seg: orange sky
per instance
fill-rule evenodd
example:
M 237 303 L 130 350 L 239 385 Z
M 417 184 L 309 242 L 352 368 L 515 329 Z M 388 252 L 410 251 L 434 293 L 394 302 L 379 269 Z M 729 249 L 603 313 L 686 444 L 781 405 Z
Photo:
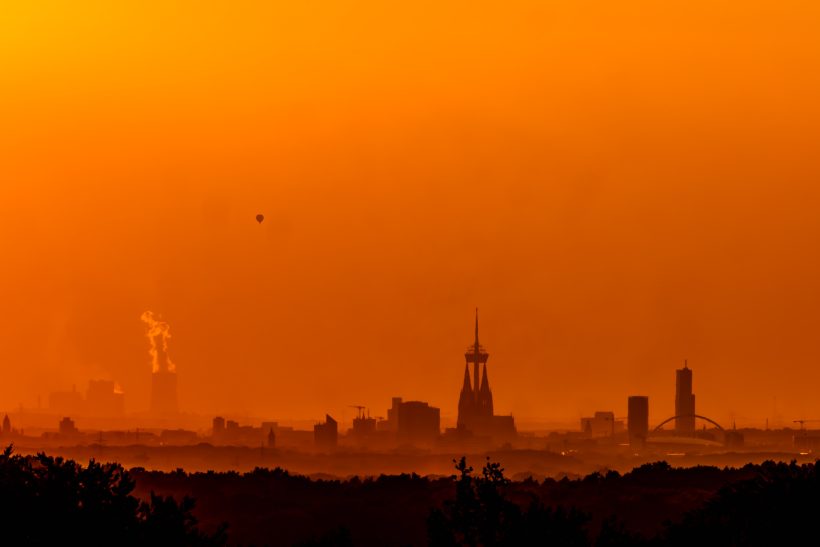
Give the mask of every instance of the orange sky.
M 570 420 L 602 408 L 625 414 L 627 394 L 649 394 L 654 422 L 673 414 L 674 370 L 687 357 L 694 371 L 698 411 L 721 421 L 820 418 L 820 311 L 820 153 L 820 9 L 815 1 L 602 1 L 416 2 L 175 2 L 7 2 L 0 9 L 0 284 L 3 361 L 0 407 L 35 406 L 39 395 L 102 377 L 120 382 L 130 411 L 147 409 L 151 365 L 140 315 L 150 309 L 170 323 L 183 408 L 204 413 L 235 411 L 280 418 L 352 417 L 348 404 L 365 404 L 381 416 L 392 394 L 429 401 L 454 418 L 475 305 L 480 308 L 497 410 L 540 421 Z M 260 227 L 252 218 L 260 211 L 268 218 Z

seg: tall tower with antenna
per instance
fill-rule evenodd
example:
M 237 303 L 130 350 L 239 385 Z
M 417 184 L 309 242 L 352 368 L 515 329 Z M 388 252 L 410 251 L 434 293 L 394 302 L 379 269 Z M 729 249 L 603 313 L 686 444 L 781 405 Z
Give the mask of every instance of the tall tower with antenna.
M 492 391 L 489 384 L 487 364 L 489 354 L 479 342 L 478 310 L 476 308 L 474 341 L 465 353 L 465 367 L 463 383 L 459 398 L 458 411 L 458 427 L 480 434 L 492 434 L 502 422 L 508 422 L 512 425 L 511 417 L 495 417 Z

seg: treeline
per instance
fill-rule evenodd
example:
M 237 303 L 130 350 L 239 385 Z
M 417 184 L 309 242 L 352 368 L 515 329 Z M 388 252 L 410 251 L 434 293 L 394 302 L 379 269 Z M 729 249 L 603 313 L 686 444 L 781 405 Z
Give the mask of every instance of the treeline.
M 457 463 L 456 492 L 453 499 L 445 501 L 442 508 L 433 510 L 428 520 L 428 544 L 435 547 L 461 546 L 556 545 L 571 547 L 672 546 L 714 545 L 719 546 L 768 546 L 818 543 L 815 519 L 820 512 L 820 466 L 813 464 L 801 465 L 769 462 L 746 466 L 740 474 L 748 476 L 724 485 L 700 506 L 686 512 L 679 521 L 662 521 L 659 532 L 648 537 L 628 529 L 620 518 L 617 508 L 593 529 L 591 515 L 574 507 L 553 506 L 535 494 L 522 504 L 519 488 L 504 477 L 503 471 L 497 463 L 487 462 L 479 475 L 463 459 Z M 641 467 L 624 476 L 614 473 L 590 475 L 583 480 L 598 485 L 601 490 L 623 487 L 637 476 L 641 482 L 663 484 L 666 477 L 680 473 L 662 462 Z M 731 476 L 736 474 L 734 470 L 719 471 L 714 468 L 696 468 L 686 473 L 702 479 L 716 472 Z M 697 485 L 682 484 L 679 495 L 685 499 Z
M 161 473 L 91 462 L 86 467 L 57 457 L 14 455 L 9 447 L 0 456 L 0 524 L 6 545 L 312 545 L 387 545 L 478 546 L 533 545 L 587 546 L 780 545 L 801 542 L 816 543 L 814 520 L 820 509 L 820 466 L 768 462 L 736 469 L 711 467 L 673 468 L 664 462 L 641 466 L 624 475 L 614 472 L 592 474 L 580 480 L 509 481 L 500 464 L 487 460 L 479 471 L 460 459 L 452 477 L 426 478 L 415 475 L 382 476 L 370 479 L 314 480 L 278 469 L 258 469 L 249 473 Z
M 195 502 L 185 496 L 178 501 L 172 497 L 149 495 L 146 501 L 132 495 L 135 484 L 133 478 L 119 464 L 102 464 L 92 461 L 85 467 L 71 461 L 44 455 L 24 456 L 12 454 L 12 447 L 7 447 L 0 456 L 0 544 L 17 546 L 40 545 L 127 546 L 204 546 L 224 545 L 227 539 L 222 528 L 209 535 L 200 532 L 192 512 Z
M 614 471 L 591 474 L 580 480 L 560 479 L 509 481 L 498 463 L 487 461 L 479 471 L 473 470 L 464 459 L 456 463 L 454 476 L 428 479 L 417 475 L 382 476 L 369 479 L 313 480 L 278 469 L 258 469 L 249 473 L 166 473 L 135 471 L 139 488 L 198 499 L 197 517 L 211 529 L 226 520 L 230 525 L 230 542 L 245 545 L 545 545 L 578 546 L 778 545 L 816 534 L 812 516 L 820 513 L 820 467 L 813 464 L 802 465 L 770 462 L 738 468 L 695 467 L 675 469 L 665 462 L 644 465 L 622 475 Z

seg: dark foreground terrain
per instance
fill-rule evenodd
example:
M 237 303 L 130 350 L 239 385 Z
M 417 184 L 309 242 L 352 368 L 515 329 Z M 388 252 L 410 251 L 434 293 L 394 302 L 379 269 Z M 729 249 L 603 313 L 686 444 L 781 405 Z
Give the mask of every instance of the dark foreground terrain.
M 278 469 L 258 469 L 249 473 L 162 473 L 92 462 L 87 466 L 45 455 L 20 456 L 7 449 L 0 457 L 0 521 L 4 545 L 366 545 L 599 545 L 772 545 L 816 542 L 816 517 L 820 512 L 820 465 L 770 462 L 738 468 L 673 468 L 664 462 L 644 465 L 626 473 L 593 474 L 579 480 L 508 481 L 500 465 L 490 462 L 456 462 L 453 477 L 428 479 L 414 475 L 382 476 L 374 479 L 314 480 Z M 474 471 L 468 463 L 484 464 Z

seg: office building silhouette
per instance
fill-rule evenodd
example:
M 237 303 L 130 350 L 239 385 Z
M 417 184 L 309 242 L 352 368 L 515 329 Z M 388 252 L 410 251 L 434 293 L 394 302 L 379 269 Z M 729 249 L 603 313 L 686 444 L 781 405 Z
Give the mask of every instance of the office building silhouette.
M 337 446 L 338 438 L 338 425 L 336 420 L 329 415 L 326 415 L 325 422 L 314 425 L 314 441 L 317 446 L 325 448 L 332 448 Z
M 628 411 L 627 422 L 628 436 L 630 444 L 633 448 L 640 448 L 644 446 L 649 432 L 649 400 L 648 396 L 628 396 Z
M 425 402 L 415 401 L 404 401 L 400 398 L 393 398 L 393 408 L 388 410 L 388 414 L 394 416 L 396 420 L 396 429 L 397 439 L 400 443 L 421 444 L 428 444 L 434 442 L 440 433 L 440 409 L 432 406 Z
M 688 364 L 685 360 L 684 368 L 676 370 L 675 425 L 676 434 L 691 435 L 695 433 L 695 396 L 692 391 L 692 370 L 688 368 Z

